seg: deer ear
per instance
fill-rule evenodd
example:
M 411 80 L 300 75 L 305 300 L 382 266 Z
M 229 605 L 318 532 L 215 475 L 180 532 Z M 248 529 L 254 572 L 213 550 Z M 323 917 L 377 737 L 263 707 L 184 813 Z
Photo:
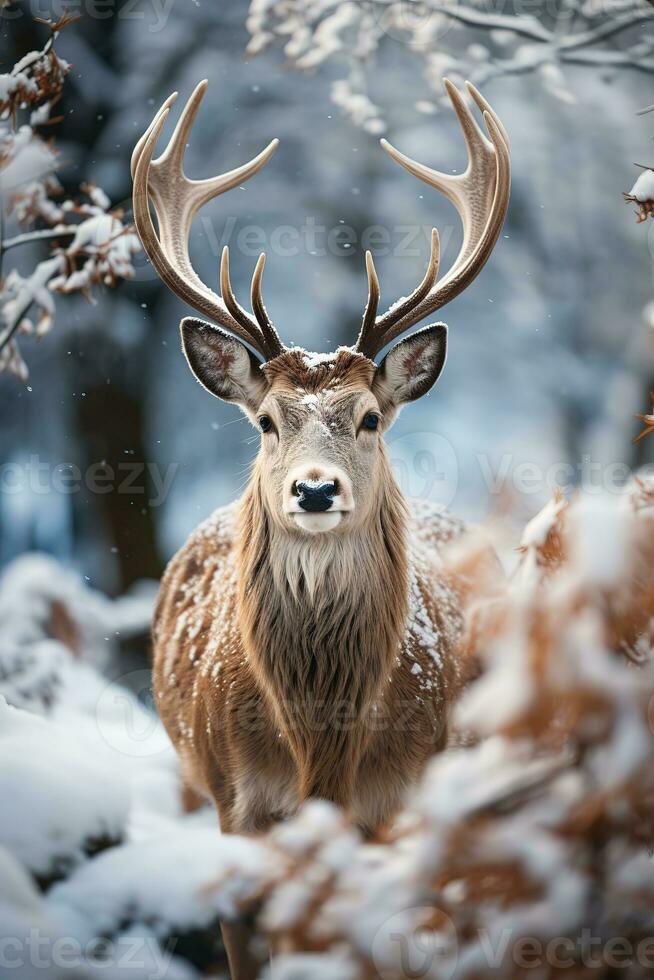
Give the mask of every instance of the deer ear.
M 265 396 L 268 386 L 257 359 L 243 343 L 219 328 L 193 317 L 185 317 L 180 324 L 183 352 L 196 379 L 212 394 L 228 402 L 235 402 L 246 410 L 255 411 Z
M 399 343 L 391 349 L 377 369 L 373 383 L 373 391 L 383 410 L 400 406 L 405 403 L 416 399 L 427 393 L 437 380 L 445 364 L 447 347 L 447 325 L 439 323 L 425 327 Z

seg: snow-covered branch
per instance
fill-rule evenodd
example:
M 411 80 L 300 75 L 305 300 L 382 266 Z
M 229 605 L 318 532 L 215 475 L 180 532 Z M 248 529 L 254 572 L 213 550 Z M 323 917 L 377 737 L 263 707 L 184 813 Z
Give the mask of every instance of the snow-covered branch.
M 370 95 L 369 80 L 377 51 L 389 37 L 404 44 L 411 56 L 422 59 L 426 83 L 441 99 L 440 80 L 443 73 L 481 83 L 501 74 L 536 73 L 550 94 L 567 102 L 574 99 L 561 68 L 567 64 L 584 64 L 618 69 L 628 67 L 654 73 L 654 62 L 650 43 L 642 37 L 642 28 L 654 19 L 654 9 L 643 0 L 628 0 L 624 3 L 600 4 L 587 0 L 572 0 L 544 9 L 540 15 L 522 12 L 517 5 L 495 5 L 478 0 L 368 0 L 359 4 L 348 0 L 251 0 L 247 25 L 251 35 L 248 52 L 254 54 L 279 41 L 290 64 L 299 69 L 313 69 L 328 61 L 344 65 L 345 75 L 333 83 L 332 99 L 358 126 L 377 134 L 386 127 L 382 109 Z M 417 109 L 431 105 L 423 92 L 416 100 Z M 483 32 L 483 41 L 469 42 L 470 31 Z
M 641 173 L 632 188 L 630 192 L 623 195 L 625 199 L 628 203 L 635 203 L 638 208 L 636 213 L 638 223 L 645 221 L 650 216 L 654 217 L 654 170 L 650 168 L 643 168 Z
M 77 229 L 73 226 L 60 225 L 52 229 L 42 229 L 24 233 L 2 240 L 2 249 L 4 254 L 12 248 L 24 245 L 28 245 L 38 241 L 43 241 L 53 239 L 57 239 L 74 236 Z
M 8 209 L 0 221 L 0 366 L 25 380 L 28 372 L 17 343 L 19 334 L 43 335 L 52 327 L 55 314 L 55 295 L 80 291 L 92 300 L 91 287 L 96 284 L 114 286 L 118 280 L 133 275 L 131 257 L 139 248 L 138 238 L 123 224 L 121 211 L 112 211 L 109 200 L 101 189 L 89 184 L 81 186 L 79 199 L 65 199 L 56 174 L 59 163 L 53 144 L 41 138 L 38 129 L 51 121 L 51 110 L 60 97 L 65 78 L 70 66 L 56 55 L 54 44 L 59 32 L 73 20 L 65 14 L 58 22 L 49 25 L 49 36 L 42 48 L 23 57 L 8 74 L 0 75 L 0 194 Z M 14 248 L 40 243 L 48 244 L 49 256 L 38 262 L 30 273 L 22 274 L 16 268 L 6 269 L 6 254 Z M 13 219 L 25 232 L 4 238 L 2 231 L 8 218 Z M 62 244 L 72 238 L 67 248 Z

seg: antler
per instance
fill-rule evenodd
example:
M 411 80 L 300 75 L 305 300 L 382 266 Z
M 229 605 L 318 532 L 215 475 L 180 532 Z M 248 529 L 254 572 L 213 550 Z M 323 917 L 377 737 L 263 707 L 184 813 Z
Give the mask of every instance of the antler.
M 190 180 L 183 171 L 183 157 L 187 140 L 208 83 L 204 80 L 198 84 L 185 106 L 169 143 L 164 151 L 155 161 L 151 158 L 177 93 L 172 94 L 164 103 L 134 149 L 131 162 L 134 221 L 144 249 L 161 278 L 175 294 L 197 310 L 249 344 L 267 360 L 283 352 L 284 347 L 265 310 L 261 294 L 261 283 L 266 254 L 260 256 L 253 276 L 251 294 L 255 319 L 239 305 L 232 291 L 229 274 L 229 253 L 226 245 L 223 251 L 220 266 L 221 298 L 202 282 L 193 268 L 189 256 L 188 239 L 192 220 L 199 209 L 210 200 L 249 179 L 265 165 L 277 148 L 278 140 L 274 140 L 259 154 L 241 167 L 205 180 Z M 149 207 L 150 197 L 156 213 L 159 233 L 155 230 Z
M 379 294 L 379 285 L 371 254 L 367 252 L 368 299 L 361 329 L 355 348 L 371 359 L 389 342 L 425 317 L 446 304 L 466 288 L 479 273 L 492 252 L 500 233 L 507 209 L 510 189 L 510 163 L 508 137 L 502 123 L 488 103 L 471 83 L 465 82 L 469 93 L 482 112 L 489 139 L 482 133 L 459 91 L 448 79 L 444 79 L 444 85 L 461 125 L 468 151 L 468 166 L 462 175 L 449 175 L 433 170 L 403 154 L 383 139 L 381 145 L 394 160 L 415 176 L 443 193 L 457 208 L 463 225 L 463 242 L 456 260 L 446 275 L 437 283 L 440 254 L 439 237 L 436 229 L 432 229 L 430 258 L 426 273 L 421 283 L 408 297 L 399 301 L 380 317 L 376 316 Z

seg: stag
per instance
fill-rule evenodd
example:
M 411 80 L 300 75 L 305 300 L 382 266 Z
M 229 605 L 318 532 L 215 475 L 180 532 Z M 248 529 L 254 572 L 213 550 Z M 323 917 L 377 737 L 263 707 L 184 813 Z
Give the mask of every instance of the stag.
M 306 798 L 319 797 L 340 805 L 368 833 L 388 823 L 431 756 L 446 744 L 448 711 L 465 680 L 466 668 L 456 650 L 463 619 L 440 557 L 442 544 L 461 533 L 463 524 L 429 502 L 407 504 L 395 480 L 383 438 L 403 405 L 429 392 L 445 365 L 447 328 L 442 322 L 424 327 L 397 343 L 378 364 L 374 359 L 389 343 L 461 293 L 483 268 L 500 234 L 509 199 L 510 164 L 507 135 L 494 110 L 470 83 L 467 91 L 483 115 L 484 135 L 458 89 L 444 81 L 468 147 L 468 166 L 462 175 L 445 175 L 409 158 L 382 139 L 382 146 L 395 162 L 448 198 L 460 214 L 464 234 L 460 251 L 451 269 L 439 280 L 439 237 L 434 228 L 427 272 L 412 293 L 378 316 L 379 284 L 371 254 L 365 254 L 369 294 L 356 344 L 323 356 L 284 346 L 262 300 L 263 253 L 257 261 L 251 284 L 251 314 L 236 300 L 230 281 L 228 248 L 222 252 L 219 296 L 200 281 L 189 259 L 188 239 L 192 218 L 207 201 L 252 177 L 273 156 L 277 140 L 242 167 L 206 180 L 190 180 L 183 171 L 183 152 L 207 83 L 202 81 L 186 104 L 167 148 L 156 160 L 152 157 L 176 94 L 168 98 L 133 151 L 134 221 L 150 261 L 168 287 L 209 321 L 186 316 L 181 323 L 182 347 L 195 378 L 213 395 L 238 405 L 262 436 L 248 487 L 240 501 L 215 511 L 171 561 L 163 578 L 153 624 L 155 694 L 161 717 L 178 751 L 185 781 L 215 802 L 223 832 L 254 833 L 293 813 Z M 257 975 L 241 926 L 223 924 L 232 975 L 240 980 Z

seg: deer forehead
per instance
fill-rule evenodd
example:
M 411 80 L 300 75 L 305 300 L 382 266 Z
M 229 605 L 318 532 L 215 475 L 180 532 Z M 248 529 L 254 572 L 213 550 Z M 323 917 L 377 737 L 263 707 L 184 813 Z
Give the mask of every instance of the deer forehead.
M 270 384 L 267 395 L 262 404 L 263 410 L 276 409 L 282 424 L 293 430 L 312 428 L 325 428 L 332 436 L 350 431 L 354 414 L 359 410 L 368 410 L 376 407 L 376 401 L 371 391 L 375 367 L 368 359 L 347 349 L 342 349 L 333 354 L 315 355 L 293 348 L 261 368 Z
M 260 367 L 273 392 L 297 397 L 300 392 L 304 395 L 326 395 L 330 393 L 370 390 L 375 372 L 375 364 L 365 356 L 348 348 L 338 348 L 335 352 L 326 354 L 312 354 L 300 348 L 291 348 Z

